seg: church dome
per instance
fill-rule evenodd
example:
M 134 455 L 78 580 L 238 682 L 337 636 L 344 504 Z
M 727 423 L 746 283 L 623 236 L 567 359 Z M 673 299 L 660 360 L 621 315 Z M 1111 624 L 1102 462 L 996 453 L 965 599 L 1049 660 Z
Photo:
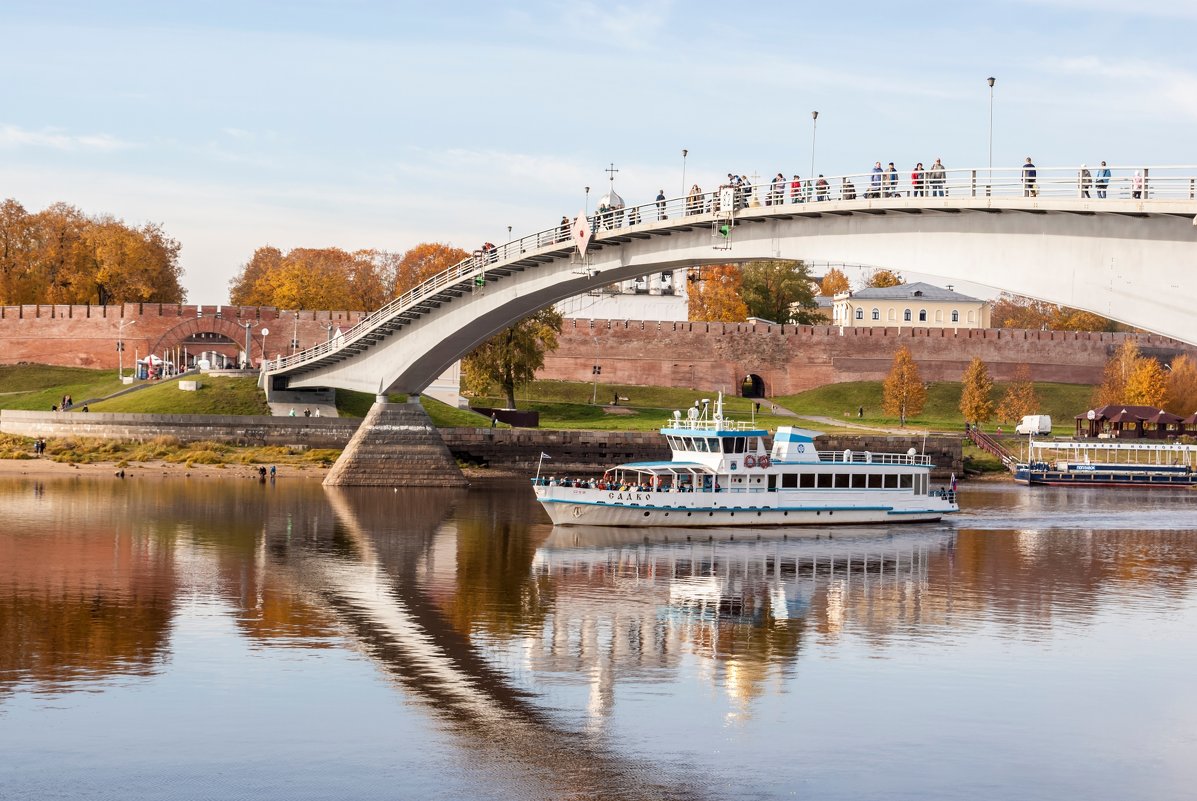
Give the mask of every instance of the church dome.
M 605 206 L 616 210 L 625 208 L 625 201 L 612 189 L 610 192 L 602 196 L 599 200 L 599 207 Z

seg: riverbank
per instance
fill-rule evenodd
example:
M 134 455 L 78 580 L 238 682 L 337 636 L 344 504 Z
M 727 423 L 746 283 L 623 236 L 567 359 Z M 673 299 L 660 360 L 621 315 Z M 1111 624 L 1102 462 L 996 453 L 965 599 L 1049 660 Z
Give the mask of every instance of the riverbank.
M 67 476 L 105 477 L 120 478 L 117 474 L 123 472 L 123 478 L 183 477 L 188 478 L 257 478 L 259 465 L 239 464 L 215 465 L 191 465 L 161 461 L 133 462 L 119 466 L 116 462 L 70 463 L 43 459 L 0 459 L 0 476 L 62 477 Z M 298 478 L 322 480 L 329 468 L 317 465 L 280 464 L 275 466 L 277 478 Z

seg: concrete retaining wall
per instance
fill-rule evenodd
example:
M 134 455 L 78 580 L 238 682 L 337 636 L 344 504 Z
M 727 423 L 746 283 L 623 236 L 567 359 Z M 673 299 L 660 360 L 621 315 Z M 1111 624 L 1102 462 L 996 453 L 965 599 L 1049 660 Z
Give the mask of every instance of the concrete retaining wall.
M 167 435 L 185 442 L 206 440 L 244 445 L 275 445 L 316 448 L 345 448 L 362 422 L 355 418 L 313 418 L 75 413 L 58 413 L 0 410 L 0 432 L 32 437 L 91 437 L 142 441 Z M 551 474 L 595 473 L 622 462 L 661 460 L 671 458 L 665 440 L 655 432 L 573 431 L 519 429 L 451 428 L 439 430 L 442 438 L 455 459 L 496 469 L 534 473 L 542 451 L 552 457 L 543 461 L 542 471 Z M 818 440 L 819 449 L 885 452 L 903 452 L 912 447 L 923 453 L 924 443 L 921 435 L 903 436 L 828 436 Z M 935 457 L 935 477 L 963 476 L 960 436 L 939 435 L 926 438 L 925 452 Z
M 24 436 L 53 438 L 78 437 L 143 441 L 162 436 L 173 437 L 183 442 L 213 441 L 244 445 L 271 445 L 316 448 L 344 448 L 361 423 L 360 419 L 203 415 L 162 415 L 76 412 L 64 413 L 2 410 L 0 414 L 0 432 Z

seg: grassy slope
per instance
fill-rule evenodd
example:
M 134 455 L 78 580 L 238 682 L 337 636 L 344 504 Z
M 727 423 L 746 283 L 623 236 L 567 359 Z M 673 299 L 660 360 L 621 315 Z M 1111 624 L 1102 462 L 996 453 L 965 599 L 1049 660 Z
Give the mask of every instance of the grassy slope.
M 897 427 L 899 421 L 882 411 L 882 388 L 880 382 L 850 382 L 829 385 L 795 395 L 778 398 L 777 402 L 798 414 L 822 416 L 849 421 Z M 1092 388 L 1086 385 L 1042 383 L 1035 385 L 1040 402 L 1040 413 L 1051 415 L 1057 433 L 1071 433 L 1073 416 L 1088 409 Z M 961 386 L 959 382 L 935 382 L 929 385 L 927 405 L 918 416 L 907 421 L 907 427 L 939 430 L 959 430 L 963 428 L 963 419 L 959 409 Z M 996 405 L 1004 394 L 1006 384 L 997 384 L 991 397 Z M 864 406 L 864 418 L 861 422 L 856 417 L 859 406 Z M 998 423 L 992 421 L 982 427 L 992 431 Z M 1003 428 L 1010 431 L 1012 424 L 1006 423 Z
M 609 414 L 602 407 L 589 404 L 595 391 L 590 383 L 554 381 L 536 381 L 517 394 L 517 404 L 521 410 L 540 411 L 540 428 L 607 430 L 658 430 L 676 409 L 685 412 L 697 399 L 708 398 L 714 401 L 716 393 L 683 388 L 599 384 L 597 395 L 600 404 L 609 404 L 614 393 L 629 400 L 620 400 L 619 407 L 628 413 Z M 736 420 L 747 421 L 751 418 L 751 400 L 733 396 L 724 398 L 726 416 Z M 768 415 L 769 401 L 762 401 L 762 413 L 755 418 L 761 428 L 776 428 L 778 424 L 794 423 L 793 419 Z M 473 399 L 474 406 L 503 406 L 505 401 L 491 396 Z
M 77 405 L 86 400 L 111 394 L 119 390 L 122 386 L 114 370 L 106 370 L 40 365 L 0 365 L 0 409 L 50 411 L 51 407 L 60 403 L 63 395 L 69 394 Z
M 434 425 L 439 428 L 458 427 L 484 427 L 489 425 L 489 420 L 475 412 L 455 408 L 426 396 L 421 396 L 421 403 L 429 415 Z M 336 394 L 336 405 L 340 416 L 361 418 L 365 416 L 374 402 L 375 394 L 337 389 Z M 387 399 L 391 402 L 404 402 L 407 396 L 402 394 L 390 394 Z
M 190 376 L 201 383 L 200 389 L 195 392 L 178 390 L 178 380 L 166 380 L 132 393 L 93 404 L 89 408 L 94 412 L 236 415 L 270 415 L 263 393 L 258 389 L 255 377 Z

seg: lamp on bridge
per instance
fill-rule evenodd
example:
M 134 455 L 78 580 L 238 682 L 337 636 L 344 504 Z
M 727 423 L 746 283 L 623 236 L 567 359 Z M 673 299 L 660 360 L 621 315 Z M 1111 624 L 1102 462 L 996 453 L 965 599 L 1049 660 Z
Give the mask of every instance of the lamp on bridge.
M 266 338 L 269 333 L 269 329 L 264 327 L 261 331 L 262 341 L 262 352 L 263 354 L 262 363 L 265 364 L 267 360 L 266 342 Z
M 589 208 L 588 203 L 588 198 L 590 189 L 589 185 L 584 187 L 585 197 L 585 201 L 584 212 L 587 217 L 588 215 Z
M 688 195 L 686 187 L 686 159 L 688 154 L 688 150 L 684 148 L 682 150 L 683 165 L 682 176 L 682 192 L 680 197 L 687 197 Z
M 815 151 L 817 127 L 818 110 L 811 111 L 812 119 L 812 138 L 811 167 L 808 179 L 808 183 L 814 180 L 815 172 Z
M 993 160 L 992 155 L 993 131 L 993 106 L 995 77 L 989 77 L 987 81 L 990 91 L 989 114 L 989 131 L 988 154 L 988 170 L 989 174 L 988 178 L 987 195 L 990 195 L 992 191 L 992 164 Z

